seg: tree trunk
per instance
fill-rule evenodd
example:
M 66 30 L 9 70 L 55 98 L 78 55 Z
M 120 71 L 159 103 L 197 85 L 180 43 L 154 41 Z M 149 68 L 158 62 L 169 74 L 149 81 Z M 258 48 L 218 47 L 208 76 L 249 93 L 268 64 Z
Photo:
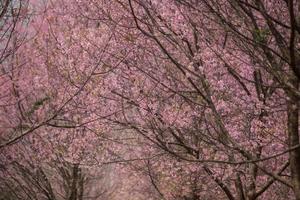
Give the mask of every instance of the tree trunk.
M 289 146 L 290 148 L 299 145 L 299 100 L 296 96 L 291 93 L 288 94 L 289 98 L 287 102 L 288 120 L 288 140 Z M 295 194 L 296 200 L 300 200 L 300 148 L 298 148 L 293 151 L 291 151 L 289 155 L 290 163 L 290 168 L 291 172 L 293 189 Z M 299 81 L 295 80 L 294 84 L 295 88 L 299 88 Z
M 77 188 L 78 176 L 79 168 L 78 164 L 74 164 L 73 169 L 72 179 L 71 192 L 69 199 L 70 200 L 77 200 Z

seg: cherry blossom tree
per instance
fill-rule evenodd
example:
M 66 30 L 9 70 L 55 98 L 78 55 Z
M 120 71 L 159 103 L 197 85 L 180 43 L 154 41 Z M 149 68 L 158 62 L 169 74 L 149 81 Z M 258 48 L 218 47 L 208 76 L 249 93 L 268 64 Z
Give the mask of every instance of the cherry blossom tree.
M 252 200 L 256 199 L 291 198 L 300 199 L 299 142 L 299 29 L 299 1 L 253 1 L 231 0 L 217 1 L 161 0 L 93 0 L 88 2 L 73 0 L 57 0 L 44 3 L 33 1 L 42 10 L 27 27 L 23 26 L 18 27 L 27 31 L 26 41 L 11 58 L 4 61 L 15 67 L 2 80 L 5 84 L 0 88 L 6 95 L 0 100 L 5 103 L 1 108 L 1 151 L 6 152 L 24 139 L 41 137 L 40 144 L 51 142 L 50 149 L 40 147 L 42 155 L 54 156 L 59 153 L 70 162 L 91 165 L 106 163 L 133 163 L 134 167 L 124 167 L 124 178 L 134 171 L 143 181 L 141 188 L 153 192 L 153 198 L 174 199 L 235 199 Z M 1 10 L 7 14 L 6 3 Z M 137 181 L 134 177 L 128 180 Z
M 1 165 L 1 185 L 0 189 L 1 193 L 0 199 L 21 199 L 33 199 L 40 200 L 44 199 L 51 200 L 56 200 L 65 199 L 72 200 L 95 199 L 107 199 L 111 197 L 115 189 L 113 184 L 108 184 L 108 176 L 109 172 L 108 168 L 101 167 L 93 168 L 92 167 L 86 168 L 80 165 L 80 163 L 73 164 L 63 160 L 58 156 L 55 160 L 49 161 L 46 163 L 36 163 L 36 160 L 17 160 L 5 165 Z
M 279 46 L 276 40 L 279 33 L 264 33 L 258 28 L 248 31 L 249 26 L 244 18 L 239 18 L 240 13 L 234 15 L 236 7 L 234 3 L 229 2 L 223 18 L 219 19 L 222 11 L 220 3 L 199 2 L 197 6 L 190 2 L 184 1 L 177 3 L 172 1 L 162 2 L 129 1 L 129 8 L 136 26 L 144 36 L 162 52 L 162 59 L 160 63 L 167 62 L 173 69 L 169 75 L 171 80 L 176 82 L 176 88 L 164 82 L 168 79 L 162 76 L 167 67 L 163 66 L 157 67 L 156 71 L 147 72 L 145 68 L 137 63 L 131 64 L 130 67 L 136 67 L 140 72 L 145 74 L 153 87 L 147 91 L 142 85 L 138 85 L 141 98 L 135 99 L 134 95 L 126 96 L 117 91 L 113 92 L 131 104 L 138 108 L 142 116 L 137 119 L 124 117 L 122 124 L 129 126 L 167 152 L 185 160 L 207 163 L 240 164 L 251 164 L 242 173 L 249 174 L 251 182 L 241 181 L 240 174 L 236 172 L 235 188 L 238 198 L 245 198 L 254 199 L 261 195 L 274 183 L 274 179 L 293 189 L 297 199 L 297 176 L 294 171 L 299 164 L 294 157 L 299 148 L 298 127 L 298 119 L 299 111 L 291 112 L 289 104 L 291 100 L 294 108 L 298 107 L 298 84 L 293 85 L 293 80 L 297 80 L 297 70 L 281 54 L 277 55 L 273 47 Z M 166 113 L 168 106 L 153 96 L 157 90 L 161 99 L 166 92 L 160 89 L 160 86 L 176 97 L 167 99 L 174 104 L 181 102 L 177 113 L 171 116 L 176 112 Z M 284 82 L 277 79 L 269 67 L 278 67 L 273 63 L 278 56 L 284 70 L 280 73 L 288 75 Z M 230 191 L 233 184 L 226 185 L 220 179 L 212 177 L 229 199 L 235 199 L 234 195 Z M 262 53 L 257 49 L 260 45 L 265 48 L 270 46 L 272 52 L 267 52 L 267 56 L 277 56 L 266 59 L 261 58 Z M 199 139 L 210 145 L 203 147 L 195 146 L 193 137 L 189 138 L 189 133 L 193 136 L 201 135 Z M 280 175 L 289 163 L 292 174 L 291 180 L 287 180 Z M 273 29 L 268 17 L 256 13 L 259 22 L 268 26 Z M 217 157 L 222 159 L 209 159 L 207 150 L 213 146 Z M 250 4 L 243 11 L 246 15 L 248 10 L 254 9 L 258 10 L 264 5 L 262 1 L 258 6 Z M 188 94 L 192 93 L 200 99 L 199 103 L 185 94 L 179 93 L 178 84 L 181 90 Z M 277 169 L 277 173 L 270 173 L 268 169 L 274 161 L 283 163 L 272 167 Z M 160 54 L 156 51 L 143 57 L 158 58 Z M 216 176 L 209 167 L 204 166 L 205 171 L 210 175 Z M 199 121 L 203 123 L 196 130 L 190 129 Z M 270 176 L 270 180 L 266 180 L 262 186 L 260 180 Z M 244 35 L 237 37 L 237 27 Z M 299 43 L 292 38 L 292 47 Z M 190 113 L 197 118 L 191 122 Z M 284 52 L 289 52 L 290 46 L 286 46 Z M 289 160 L 284 156 L 290 151 Z M 268 156 L 270 151 L 278 153 Z M 288 17 L 282 15 L 284 22 Z M 290 113 L 295 113 L 294 117 L 290 117 Z M 272 10 L 273 3 L 268 4 Z M 292 143 L 288 138 L 294 138 Z M 244 31 L 242 25 L 246 23 Z M 206 116 L 204 120 L 199 116 Z M 263 175 L 258 176 L 260 170 Z M 143 63 L 144 58 L 138 63 Z M 287 8 L 284 4 L 281 8 Z M 282 13 L 282 10 L 274 12 Z M 266 43 L 268 38 L 270 42 Z

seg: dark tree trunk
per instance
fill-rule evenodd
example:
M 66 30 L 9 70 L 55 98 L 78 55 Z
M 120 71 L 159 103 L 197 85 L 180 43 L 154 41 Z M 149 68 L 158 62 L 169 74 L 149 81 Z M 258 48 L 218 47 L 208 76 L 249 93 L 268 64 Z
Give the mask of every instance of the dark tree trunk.
M 289 146 L 290 148 L 299 145 L 299 101 L 300 101 L 296 96 L 291 93 L 288 94 L 289 98 L 287 103 L 288 119 L 288 138 Z M 300 200 L 300 148 L 298 148 L 293 151 L 290 152 L 290 168 L 292 177 L 292 181 L 293 189 L 295 194 L 296 200 Z M 295 79 L 294 84 L 295 88 L 299 88 L 299 81 Z

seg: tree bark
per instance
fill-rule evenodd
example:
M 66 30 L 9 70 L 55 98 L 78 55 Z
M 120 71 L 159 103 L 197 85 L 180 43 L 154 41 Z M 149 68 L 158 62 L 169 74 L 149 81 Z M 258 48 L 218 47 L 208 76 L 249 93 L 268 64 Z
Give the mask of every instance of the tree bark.
M 79 168 L 78 164 L 75 164 L 73 167 L 72 178 L 71 193 L 69 199 L 70 200 L 77 200 L 77 188 L 78 176 Z
M 287 94 L 289 98 L 287 102 L 288 120 L 288 141 L 289 147 L 293 147 L 297 145 L 299 145 L 299 100 L 294 94 L 290 93 Z M 300 148 L 298 148 L 293 151 L 290 152 L 289 156 L 290 164 L 290 168 L 291 172 L 293 189 L 295 194 L 296 200 L 300 200 Z M 296 77 L 294 83 L 295 88 L 299 88 L 299 79 L 298 81 Z

